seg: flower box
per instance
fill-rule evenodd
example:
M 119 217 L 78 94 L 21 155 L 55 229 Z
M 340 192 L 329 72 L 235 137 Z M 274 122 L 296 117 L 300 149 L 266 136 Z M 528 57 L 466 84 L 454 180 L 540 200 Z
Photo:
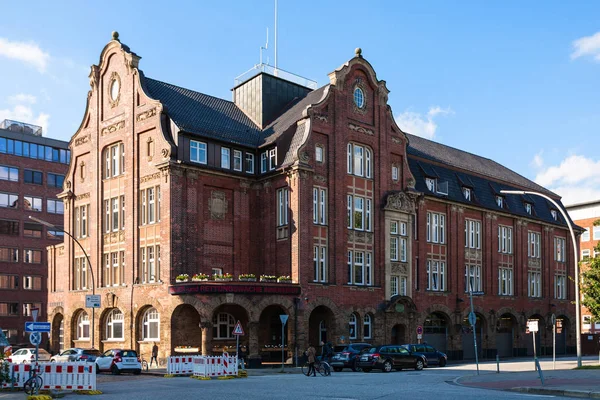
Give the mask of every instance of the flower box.
M 180 283 L 184 283 L 189 281 L 189 279 L 187 278 L 184 279 L 184 278 L 179 279 L 178 277 L 176 280 L 176 282 Z
M 192 282 L 203 282 L 208 281 L 208 278 L 192 278 Z
M 244 282 L 256 282 L 256 278 L 239 278 L 239 281 Z
M 233 281 L 233 278 L 227 278 L 224 277 L 220 278 L 215 278 L 215 281 L 222 282 L 226 282 Z

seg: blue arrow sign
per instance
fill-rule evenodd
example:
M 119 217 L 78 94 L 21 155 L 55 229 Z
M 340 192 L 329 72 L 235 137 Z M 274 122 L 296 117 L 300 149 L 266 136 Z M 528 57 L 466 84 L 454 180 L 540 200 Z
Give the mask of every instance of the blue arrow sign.
M 51 329 L 51 323 L 49 322 L 26 322 L 25 325 L 25 331 L 28 332 L 45 332 L 49 333 Z

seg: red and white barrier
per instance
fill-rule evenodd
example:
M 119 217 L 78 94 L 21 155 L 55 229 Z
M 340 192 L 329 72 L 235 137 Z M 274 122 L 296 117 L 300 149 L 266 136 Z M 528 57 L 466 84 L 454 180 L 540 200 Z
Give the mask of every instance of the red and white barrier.
M 218 356 L 214 357 L 206 356 L 199 356 L 194 358 L 193 369 L 193 376 L 206 377 L 233 376 L 237 375 L 238 369 L 238 361 L 237 356 Z
M 70 362 L 68 363 L 47 363 L 39 364 L 39 373 L 43 381 L 42 389 L 71 390 L 96 390 L 96 367 L 94 363 L 80 362 Z M 22 388 L 30 376 L 30 372 L 33 366 L 30 364 L 9 364 L 9 375 L 12 379 L 13 384 L 6 382 L 2 384 L 3 389 L 11 387 L 18 388 Z
M 171 356 L 168 358 L 167 369 L 167 374 L 174 375 L 191 375 L 193 372 L 193 359 L 199 356 Z

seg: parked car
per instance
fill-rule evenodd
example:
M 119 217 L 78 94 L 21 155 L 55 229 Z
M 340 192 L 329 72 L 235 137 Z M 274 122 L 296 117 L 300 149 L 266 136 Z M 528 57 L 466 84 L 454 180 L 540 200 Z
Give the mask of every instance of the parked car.
M 13 353 L 9 358 L 8 356 L 8 361 L 14 363 L 35 363 L 35 356 L 36 348 L 22 348 Z M 43 362 L 50 361 L 51 355 L 45 350 L 40 348 L 38 351 L 38 361 Z
M 141 361 L 136 351 L 129 349 L 111 349 L 98 356 L 95 361 L 97 368 L 97 372 L 104 371 L 108 371 L 116 375 L 122 372 L 132 372 L 137 375 L 141 373 L 142 366 L 141 365 Z
M 52 362 L 70 362 L 79 361 L 94 362 L 98 356 L 101 356 L 102 354 L 99 350 L 95 349 L 71 348 L 65 350 L 59 354 L 52 356 L 50 360 Z
M 447 355 L 444 353 L 439 351 L 430 345 L 426 344 L 407 344 L 403 345 L 406 349 L 413 353 L 421 354 L 426 357 L 428 365 L 438 365 L 443 368 L 447 363 Z
M 361 352 L 368 348 L 372 347 L 372 345 L 368 343 L 351 343 L 351 344 L 336 346 L 334 348 L 334 355 L 330 361 L 329 364 L 333 367 L 334 371 L 339 372 L 346 368 L 350 368 L 355 372 L 360 370 L 358 363 Z
M 421 370 L 427 366 L 427 359 L 423 355 L 416 353 L 412 353 L 404 347 L 400 345 L 383 345 L 369 348 L 362 353 L 358 365 L 365 372 L 369 372 L 373 369 L 379 369 L 385 372 L 389 372 L 393 369 L 399 370 L 406 369 L 410 369 Z

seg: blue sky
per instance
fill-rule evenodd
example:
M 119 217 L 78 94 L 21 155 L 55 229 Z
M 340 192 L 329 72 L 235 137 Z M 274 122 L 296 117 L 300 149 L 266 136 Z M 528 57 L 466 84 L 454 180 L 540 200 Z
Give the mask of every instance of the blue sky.
M 327 74 L 354 56 L 354 48 L 359 47 L 391 91 L 389 101 L 398 124 L 402 129 L 494 160 L 558 193 L 567 204 L 600 198 L 600 158 L 596 144 L 600 122 L 600 21 L 600 3 L 591 1 L 571 3 L 556 1 L 537 2 L 425 1 L 303 1 L 279 0 L 278 67 L 317 81 L 319 86 L 328 83 Z M 273 64 L 274 1 L 223 1 L 138 1 L 116 2 L 46 1 L 4 2 L 0 33 L 0 119 L 11 118 L 43 125 L 47 136 L 69 140 L 82 120 L 89 83 L 89 65 L 98 63 L 99 53 L 117 29 L 122 41 L 141 57 L 140 67 L 148 76 L 230 100 L 234 78 L 259 62 L 259 47 L 264 44 L 269 26 L 269 49 L 263 56 Z

